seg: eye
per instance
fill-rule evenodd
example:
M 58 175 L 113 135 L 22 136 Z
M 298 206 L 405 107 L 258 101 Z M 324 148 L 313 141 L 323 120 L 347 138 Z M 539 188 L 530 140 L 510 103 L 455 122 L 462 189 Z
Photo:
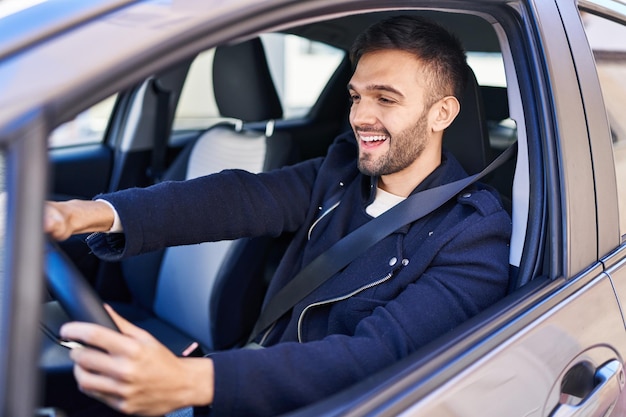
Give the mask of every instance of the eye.
M 354 103 L 359 101 L 360 99 L 360 95 L 353 93 L 350 94 L 350 99 L 351 103 Z
M 387 105 L 396 103 L 396 101 L 387 97 L 381 96 L 378 99 L 378 101 L 382 104 L 383 104 Z

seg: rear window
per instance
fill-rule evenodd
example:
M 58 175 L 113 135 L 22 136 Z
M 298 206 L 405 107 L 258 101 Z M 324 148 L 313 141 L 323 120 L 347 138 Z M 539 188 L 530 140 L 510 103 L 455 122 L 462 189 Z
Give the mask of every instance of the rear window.
M 345 55 L 344 51 L 330 46 L 293 35 L 279 34 L 266 34 L 261 36 L 274 83 L 283 107 L 285 120 L 306 116 Z M 221 119 L 214 99 L 211 73 L 214 50 L 208 50 L 199 55 L 192 64 L 183 88 L 176 112 L 173 129 L 175 131 L 206 129 Z

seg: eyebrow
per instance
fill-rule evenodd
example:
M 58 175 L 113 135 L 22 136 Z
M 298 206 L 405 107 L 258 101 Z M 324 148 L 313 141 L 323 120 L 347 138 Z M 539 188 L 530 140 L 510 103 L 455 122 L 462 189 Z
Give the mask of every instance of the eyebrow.
M 383 84 L 370 84 L 365 87 L 366 92 L 367 91 L 385 91 L 393 93 L 401 97 L 405 97 L 404 96 L 400 91 L 393 87 L 389 85 Z M 356 90 L 350 82 L 347 86 L 348 91 L 349 90 Z

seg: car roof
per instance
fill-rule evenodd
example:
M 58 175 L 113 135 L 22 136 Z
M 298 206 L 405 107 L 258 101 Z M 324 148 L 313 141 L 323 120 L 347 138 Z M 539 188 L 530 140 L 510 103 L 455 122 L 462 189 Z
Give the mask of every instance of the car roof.
M 200 38 L 209 31 L 230 26 L 264 8 L 270 3 L 284 6 L 294 0 L 213 0 L 210 8 L 204 0 L 151 1 L 99 0 L 84 8 L 76 6 L 80 1 L 71 2 L 55 0 L 48 1 L 0 19 L 3 35 L 0 39 L 0 88 L 4 92 L 0 97 L 0 129 L 9 122 L 32 110 L 54 102 L 47 112 L 59 112 L 68 114 L 54 114 L 55 118 L 67 119 L 86 106 L 81 97 L 90 96 L 89 100 L 101 99 L 126 86 L 129 79 L 144 77 L 163 67 L 164 58 L 174 62 L 187 56 L 198 48 L 188 39 Z M 28 21 L 35 22 L 27 32 L 19 27 Z M 52 10 L 57 12 L 48 14 L 43 12 Z M 181 48 L 182 39 L 187 40 Z
M 382 16 L 364 13 L 379 10 L 381 5 L 375 6 L 363 1 L 362 13 L 343 17 L 335 5 L 324 2 L 303 2 L 295 0 L 212 0 L 209 7 L 206 0 L 149 1 L 143 0 L 94 0 L 90 2 L 49 0 L 0 19 L 3 34 L 0 38 L 0 100 L 0 141 L 4 126 L 35 109 L 44 109 L 49 123 L 57 124 L 70 119 L 86 107 L 183 59 L 193 56 L 200 50 L 235 36 L 246 37 L 270 27 L 274 29 L 280 24 L 280 16 L 290 15 L 302 20 L 300 25 L 290 30 L 289 21 L 285 19 L 285 31 L 347 49 L 357 33 Z M 498 41 L 491 25 L 479 17 L 467 14 L 453 14 L 430 11 L 418 11 L 436 18 L 459 35 L 467 49 L 482 50 L 498 50 Z M 311 22 L 310 11 L 313 4 L 337 18 L 320 22 Z M 488 30 L 475 30 L 480 24 Z M 390 15 L 400 12 L 385 12 Z
M 355 37 L 372 24 L 382 19 L 396 15 L 403 15 L 408 13 L 417 14 L 435 20 L 454 33 L 461 39 L 465 49 L 469 51 L 491 52 L 500 51 L 499 41 L 490 23 L 477 15 L 426 10 L 409 11 L 404 10 L 355 14 L 324 21 L 316 22 L 286 30 L 290 33 L 329 44 L 348 51 Z
M 0 58 L 3 58 L 61 33 L 77 25 L 83 24 L 96 16 L 109 12 L 137 1 L 138 0 L 94 0 L 87 2 L 67 2 L 32 0 L 4 0 L 0 5 L 1 30 L 0 35 Z

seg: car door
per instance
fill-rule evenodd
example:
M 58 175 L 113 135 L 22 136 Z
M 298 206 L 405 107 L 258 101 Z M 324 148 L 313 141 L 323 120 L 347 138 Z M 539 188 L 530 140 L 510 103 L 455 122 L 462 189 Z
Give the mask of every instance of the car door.
M 590 64 L 592 56 L 578 53 L 583 29 L 575 25 L 579 10 L 569 1 L 437 2 L 438 11 L 471 13 L 486 17 L 500 36 L 506 63 L 511 117 L 516 121 L 520 143 L 516 191 L 522 197 L 514 203 L 513 217 L 520 220 L 515 239 L 521 236 L 520 275 L 533 278 L 499 304 L 381 375 L 364 381 L 366 388 L 358 387 L 340 398 L 301 412 L 307 415 L 335 414 L 360 415 L 511 416 L 577 413 L 584 415 L 620 415 L 624 412 L 622 359 L 626 354 L 624 324 L 611 279 L 618 279 L 611 269 L 608 275 L 600 258 L 611 245 L 610 224 L 605 224 L 599 187 L 611 190 L 610 176 L 600 175 L 607 161 L 595 161 L 595 144 L 603 135 L 597 136 L 589 116 L 589 84 L 580 80 L 585 58 Z M 14 233 L 10 236 L 7 266 L 14 268 L 3 274 L 5 288 L 19 283 L 20 295 L 39 288 L 41 264 L 29 261 L 27 246 L 42 247 L 40 216 L 45 154 L 28 152 L 39 171 L 31 175 L 11 176 L 7 188 L 12 193 L 8 207 L 17 212 L 12 221 L 31 238 L 26 242 Z M 35 112 L 32 120 L 21 120 L 21 131 L 1 130 L 0 141 L 10 152 L 17 151 L 23 166 L 28 163 L 25 145 L 40 150 L 45 137 L 45 118 Z M 3 340 L 14 352 L 34 341 L 15 336 L 19 319 L 31 314 L 17 314 L 11 327 L 2 331 Z M 6 356 L 1 369 L 6 387 L 18 379 L 18 366 L 7 366 Z M 388 1 L 383 7 L 433 7 L 431 2 Z M 371 1 L 351 1 L 340 12 L 372 8 Z M 18 311 L 9 291 L 1 293 L 3 311 Z M 33 371 L 31 380 L 24 378 L 8 392 L 7 397 L 28 389 L 28 383 L 36 381 Z M 20 310 L 38 313 L 37 299 L 19 301 Z M 34 349 L 19 357 L 34 360 Z M 309 8 L 328 3 L 311 1 L 305 3 Z M 26 322 L 28 329 L 36 328 L 36 319 Z M 616 255 L 611 264 L 618 266 L 622 260 Z M 8 409 L 7 415 L 28 415 Z M 8 168 L 18 166 L 16 158 Z M 608 220 L 617 216 L 608 211 Z M 327 10 L 328 15 L 341 9 Z M 27 206 L 38 210 L 22 210 Z
M 406 362 L 377 387 L 367 390 L 346 415 L 457 416 L 620 416 L 626 413 L 623 361 L 626 350 L 626 334 L 620 305 L 616 296 L 626 297 L 624 259 L 626 252 L 619 247 L 616 184 L 611 152 L 611 138 L 592 55 L 585 36 L 578 9 L 572 1 L 509 2 L 509 14 L 496 14 L 502 42 L 509 47 L 510 56 L 505 57 L 511 114 L 518 124 L 521 158 L 528 152 L 529 207 L 525 246 L 521 268 L 529 259 L 533 224 L 542 217 L 543 270 L 529 283 L 512 292 L 504 301 L 421 354 L 422 358 Z M 518 164 L 516 182 L 525 175 Z M 514 191 L 513 212 L 517 208 Z
M 597 70 L 598 77 L 591 80 L 599 86 L 587 92 L 587 96 L 602 95 L 588 100 L 602 101 L 604 105 L 595 107 L 594 111 L 599 112 L 592 139 L 593 154 L 598 156 L 599 176 L 609 179 L 604 183 L 598 181 L 598 223 L 608 225 L 598 236 L 604 243 L 599 252 L 607 273 L 610 277 L 623 312 L 626 301 L 626 226 L 626 129 L 624 105 L 626 101 L 626 47 L 623 42 L 626 31 L 626 7 L 622 4 L 614 4 L 609 7 L 604 4 L 584 1 L 580 3 L 580 9 L 582 25 L 595 59 L 587 64 Z M 610 140 L 605 139 L 609 135 Z
M 511 326 L 515 327 L 526 320 L 531 319 L 504 342 L 472 364 L 405 415 L 525 415 L 558 416 L 581 415 L 588 416 L 623 415 L 625 411 L 623 360 L 625 335 L 620 306 L 614 295 L 626 296 L 626 284 L 619 282 L 619 276 L 626 273 L 622 267 L 625 251 L 617 249 L 619 245 L 615 174 L 611 162 L 611 139 L 591 52 L 587 44 L 578 10 L 572 2 L 558 1 L 553 4 L 537 1 L 528 9 L 536 23 L 548 75 L 545 90 L 552 98 L 557 168 L 546 172 L 547 183 L 557 186 L 547 194 L 549 218 L 559 220 L 562 242 L 556 246 L 557 236 L 549 236 L 552 248 L 551 260 L 556 261 L 561 255 L 562 269 L 546 289 L 546 298 L 535 304 Z M 557 189 L 561 202 L 552 201 Z M 596 259 L 612 253 L 600 263 Z M 544 149 L 548 150 L 550 144 L 544 141 Z

